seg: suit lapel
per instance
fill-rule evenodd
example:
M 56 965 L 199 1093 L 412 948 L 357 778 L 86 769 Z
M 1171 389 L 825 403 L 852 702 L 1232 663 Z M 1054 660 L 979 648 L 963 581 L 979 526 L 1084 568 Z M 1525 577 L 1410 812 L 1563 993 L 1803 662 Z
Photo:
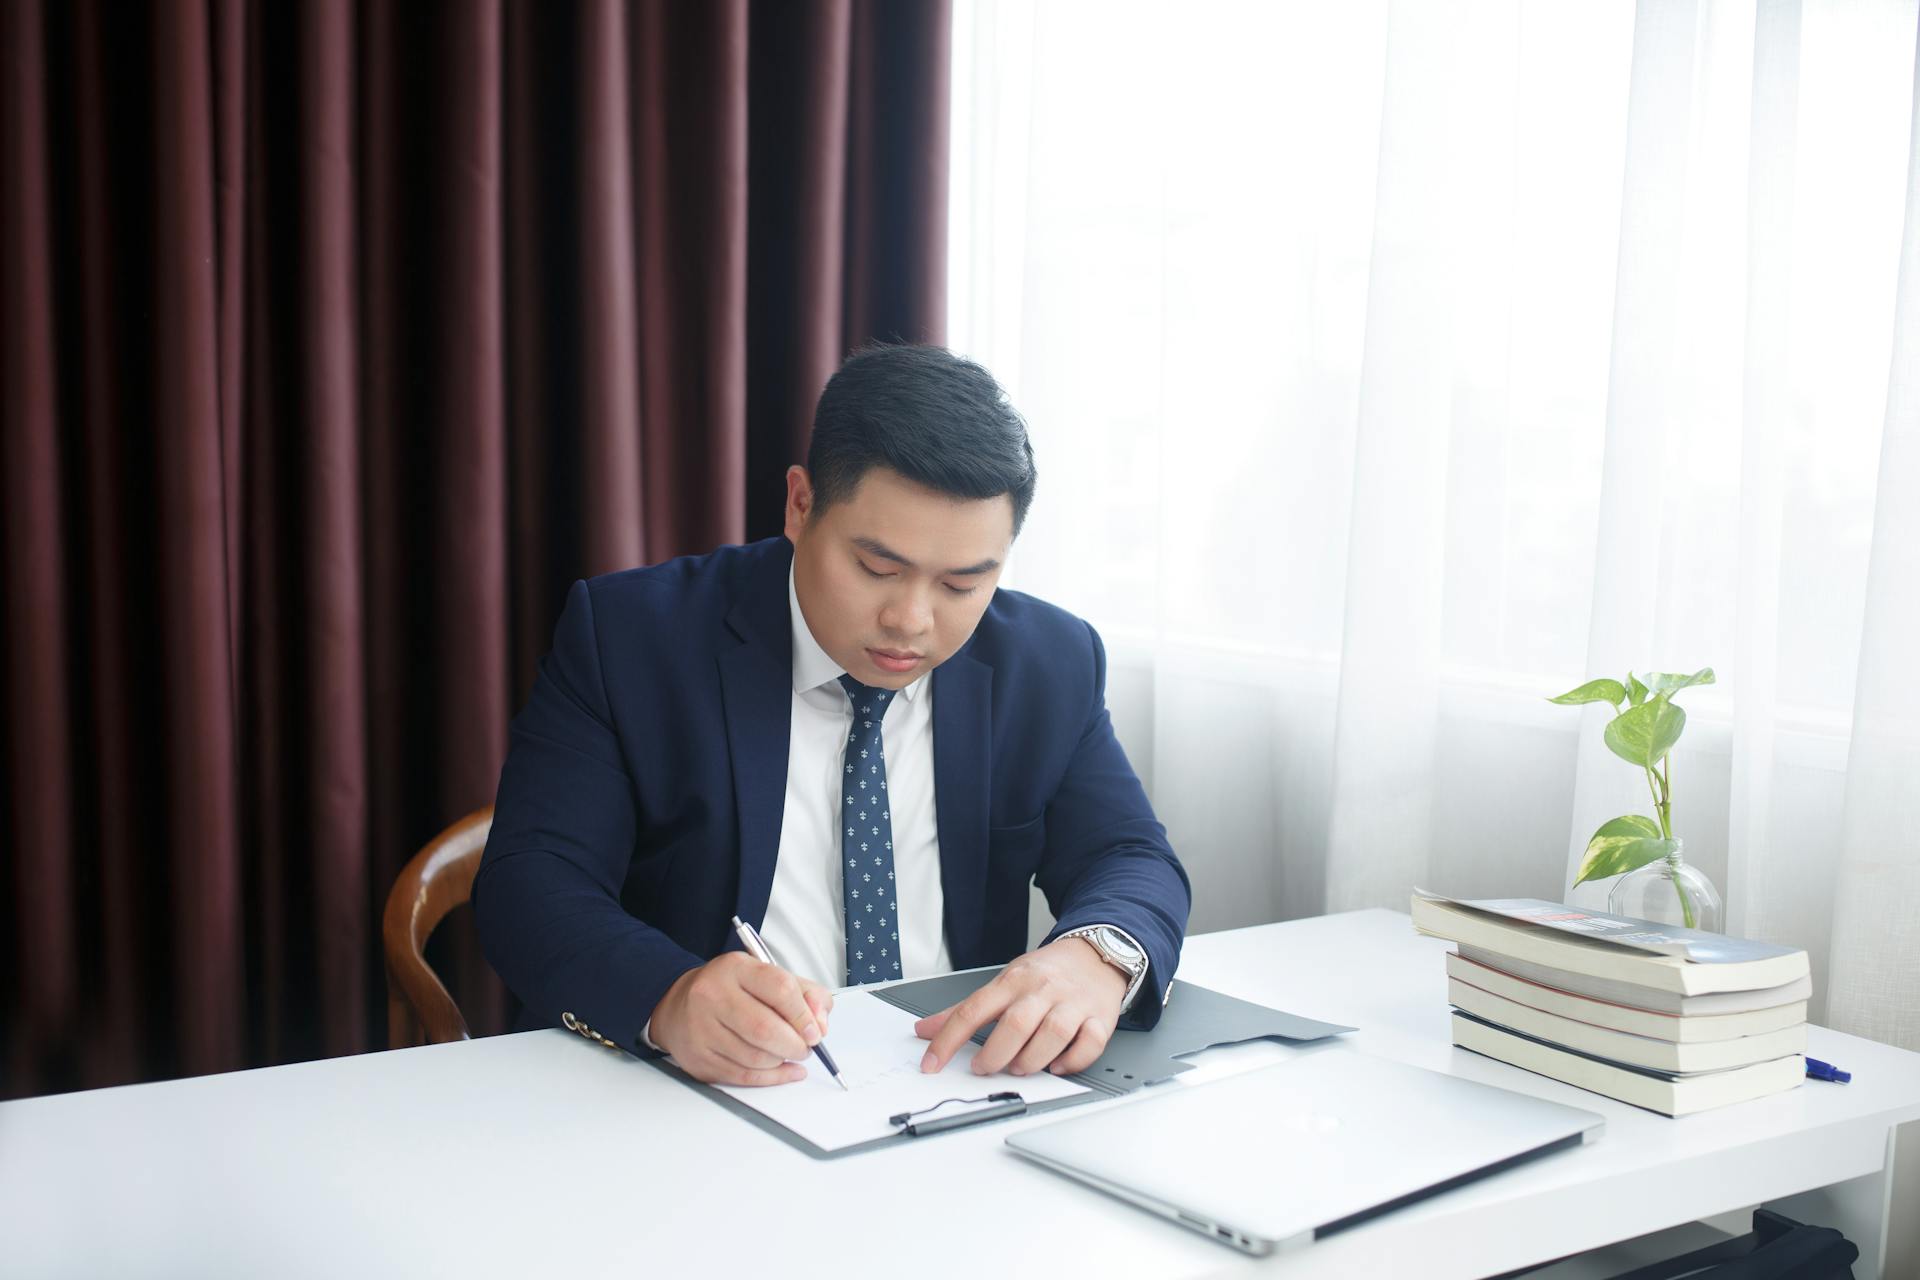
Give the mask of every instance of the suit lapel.
M 968 657 L 964 649 L 933 671 L 934 763 L 937 823 L 946 931 L 953 961 L 964 968 L 979 949 L 983 921 L 989 817 L 991 667 Z
M 748 575 L 726 623 L 742 643 L 718 657 L 739 837 L 739 872 L 736 913 L 757 927 L 764 922 L 780 842 L 789 744 L 792 689 L 791 633 L 784 580 L 791 558 L 790 545 L 783 541 Z

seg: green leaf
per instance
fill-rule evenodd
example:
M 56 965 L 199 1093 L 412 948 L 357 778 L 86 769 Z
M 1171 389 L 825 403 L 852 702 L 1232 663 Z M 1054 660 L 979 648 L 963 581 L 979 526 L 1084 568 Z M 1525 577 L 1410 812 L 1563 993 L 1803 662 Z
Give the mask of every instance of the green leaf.
M 1645 700 L 1649 692 L 1648 687 L 1630 672 L 1627 688 L 1628 692 L 1628 700 L 1631 706 L 1640 706 Z
M 1643 815 L 1634 814 L 1616 818 L 1602 825 L 1590 840 L 1574 884 L 1620 875 L 1667 856 L 1677 847 L 1677 842 L 1662 837 L 1657 823 Z
M 1626 698 L 1626 689 L 1617 681 L 1605 678 L 1600 678 L 1588 682 L 1562 695 L 1548 700 L 1552 702 L 1565 705 L 1576 705 L 1600 701 L 1605 701 L 1617 707 Z
M 1670 695 L 1688 687 L 1715 683 L 1715 674 L 1709 666 L 1689 675 L 1669 673 L 1650 673 L 1651 688 L 1654 693 Z
M 1609 821 L 1597 829 L 1593 838 L 1627 836 L 1643 836 L 1662 838 L 1661 828 L 1654 818 L 1640 814 L 1626 814 Z
M 1651 769 L 1663 758 L 1681 736 L 1686 720 L 1684 711 L 1670 703 L 1662 692 L 1639 706 L 1630 708 L 1611 720 L 1605 727 L 1604 742 L 1615 754 L 1631 763 Z

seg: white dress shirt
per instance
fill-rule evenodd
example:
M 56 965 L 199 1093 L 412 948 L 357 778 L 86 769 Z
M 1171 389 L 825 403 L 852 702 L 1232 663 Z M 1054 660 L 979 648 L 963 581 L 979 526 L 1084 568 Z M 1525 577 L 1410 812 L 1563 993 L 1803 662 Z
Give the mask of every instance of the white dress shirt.
M 833 989 L 846 984 L 843 868 L 839 827 L 843 758 L 852 719 L 852 705 L 838 678 L 846 673 L 819 645 L 803 617 L 790 569 L 789 597 L 793 660 L 788 762 L 779 848 L 762 935 L 781 967 Z M 945 940 L 933 764 L 933 687 L 924 675 L 887 702 L 882 719 L 894 853 L 902 977 L 910 979 L 948 973 L 952 968 Z

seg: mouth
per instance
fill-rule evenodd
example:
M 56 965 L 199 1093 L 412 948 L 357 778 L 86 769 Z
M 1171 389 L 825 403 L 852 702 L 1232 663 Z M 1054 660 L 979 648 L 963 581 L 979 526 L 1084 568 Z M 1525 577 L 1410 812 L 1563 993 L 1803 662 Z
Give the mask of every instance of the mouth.
M 923 659 L 924 655 L 908 651 L 868 648 L 866 654 L 878 669 L 893 674 L 900 674 L 913 670 Z

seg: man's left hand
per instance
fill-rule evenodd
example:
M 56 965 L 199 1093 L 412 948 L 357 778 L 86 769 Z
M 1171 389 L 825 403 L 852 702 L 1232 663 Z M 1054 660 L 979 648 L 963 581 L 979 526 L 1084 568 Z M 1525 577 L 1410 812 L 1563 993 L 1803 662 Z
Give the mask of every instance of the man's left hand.
M 915 1023 L 916 1034 L 932 1042 L 921 1064 L 922 1072 L 939 1072 L 982 1026 L 997 1019 L 999 1023 L 972 1060 L 972 1070 L 979 1075 L 1007 1070 L 1018 1076 L 1049 1069 L 1065 1076 L 1086 1069 L 1101 1055 L 1116 1025 L 1128 984 L 1127 976 L 1104 960 L 1091 944 L 1080 938 L 1063 938 L 1013 960 L 995 979 L 956 1004 Z

